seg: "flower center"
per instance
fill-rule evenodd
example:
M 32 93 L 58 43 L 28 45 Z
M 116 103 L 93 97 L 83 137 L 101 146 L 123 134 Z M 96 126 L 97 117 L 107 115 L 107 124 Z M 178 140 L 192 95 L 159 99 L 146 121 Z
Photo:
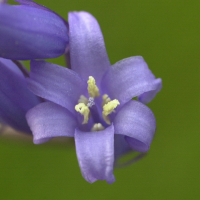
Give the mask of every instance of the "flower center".
M 78 101 L 78 103 L 75 107 L 75 110 L 80 113 L 83 117 L 84 118 L 82 124 L 87 124 L 90 116 L 92 116 L 93 119 L 95 123 L 94 124 L 92 127 L 91 131 L 98 131 L 103 130 L 105 129 L 101 123 L 99 123 L 100 119 L 100 118 L 97 107 L 96 108 L 95 102 L 95 98 L 100 96 L 99 89 L 96 84 L 95 79 L 91 76 L 89 76 L 88 82 L 87 80 L 88 85 L 87 90 L 88 88 L 89 99 L 88 99 L 83 95 L 81 95 Z M 120 104 L 118 100 L 117 99 L 111 100 L 107 94 L 105 94 L 102 96 L 102 100 L 103 100 L 101 105 L 102 111 L 102 117 L 104 121 L 108 124 L 111 124 L 110 120 L 108 115 L 115 111 L 114 109 Z

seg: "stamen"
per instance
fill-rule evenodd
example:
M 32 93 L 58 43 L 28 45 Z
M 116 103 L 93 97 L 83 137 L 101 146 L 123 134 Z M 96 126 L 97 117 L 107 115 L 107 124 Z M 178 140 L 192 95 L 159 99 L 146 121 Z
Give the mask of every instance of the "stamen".
M 100 123 L 95 123 L 92 128 L 91 131 L 100 131 L 105 129 L 105 127 Z
M 88 103 L 87 106 L 89 107 L 93 107 L 91 106 L 95 105 L 94 98 L 93 97 L 89 97 Z
M 106 104 L 111 101 L 111 100 L 107 94 L 104 94 L 102 98 L 103 99 L 102 106 L 102 107 Z
M 89 111 L 88 105 L 87 107 L 84 103 L 80 103 L 75 106 L 75 110 L 80 113 L 84 116 L 84 120 L 83 120 L 82 124 L 87 124 L 88 122 L 90 110 Z
M 87 84 L 88 82 L 88 89 L 87 87 L 89 95 L 89 96 L 94 98 L 99 96 L 100 94 L 99 95 L 99 90 L 97 86 L 96 85 L 95 79 L 91 76 L 90 75 Z
M 114 112 L 114 109 L 120 104 L 118 100 L 116 99 L 113 100 L 109 102 L 103 106 L 103 110 L 102 115 L 103 113 L 103 118 L 107 124 L 110 124 L 110 121 L 107 115 L 108 115 L 112 112 Z
M 86 106 L 88 103 L 88 99 L 83 95 L 81 95 L 78 101 L 78 103 L 84 103 Z

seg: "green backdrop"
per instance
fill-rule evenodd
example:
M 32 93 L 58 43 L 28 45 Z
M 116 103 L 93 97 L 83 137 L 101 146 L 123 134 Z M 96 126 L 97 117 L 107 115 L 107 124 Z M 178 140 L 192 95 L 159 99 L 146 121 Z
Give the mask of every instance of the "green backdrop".
M 157 118 L 157 129 L 155 137 L 148 155 L 136 164 L 123 168 L 114 170 L 116 182 L 110 186 L 104 181 L 99 181 L 93 184 L 89 184 L 82 178 L 73 145 L 68 142 L 52 142 L 40 145 L 33 145 L 31 139 L 27 141 L 4 136 L 0 137 L 0 200 L 34 200 L 47 199 L 51 200 L 72 199 L 85 199 L 89 200 L 108 199 L 134 199 L 141 200 L 160 199 L 164 200 L 175 199 L 190 199 L 195 200 L 200 198 L 200 163 L 199 159 L 200 153 L 200 107 L 199 103 L 200 73 L 199 61 L 200 47 L 200 0 L 194 0 L 73 0 L 69 1 L 63 0 L 52 1 L 48 0 L 35 1 L 46 6 L 57 12 L 66 19 L 69 11 L 85 10 L 93 14 L 97 19 L 103 31 L 108 54 L 112 64 L 126 57 L 137 55 L 142 55 L 155 75 L 163 79 L 163 89 L 149 105 Z M 65 65 L 62 57 L 51 61 L 61 65 Z

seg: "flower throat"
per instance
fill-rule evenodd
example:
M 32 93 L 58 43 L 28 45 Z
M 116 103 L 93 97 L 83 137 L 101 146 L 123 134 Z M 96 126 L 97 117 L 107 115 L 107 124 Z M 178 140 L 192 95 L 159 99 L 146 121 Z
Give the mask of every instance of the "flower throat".
M 75 107 L 75 110 L 81 114 L 82 116 L 83 114 L 83 119 L 82 124 L 87 124 L 90 117 L 92 117 L 94 122 L 91 131 L 98 131 L 106 129 L 104 127 L 100 122 L 100 116 L 97 108 L 94 101 L 95 98 L 100 96 L 99 89 L 96 84 L 95 79 L 91 76 L 89 76 L 89 78 L 87 82 L 88 86 L 87 88 L 89 96 L 89 99 L 88 99 L 83 95 L 81 95 L 78 101 L 78 103 Z M 102 110 L 102 115 L 103 119 L 106 123 L 106 124 L 110 125 L 111 123 L 108 115 L 115 111 L 114 109 L 120 104 L 118 100 L 117 99 L 111 100 L 107 94 L 104 94 L 102 97 L 102 106 L 101 104 Z

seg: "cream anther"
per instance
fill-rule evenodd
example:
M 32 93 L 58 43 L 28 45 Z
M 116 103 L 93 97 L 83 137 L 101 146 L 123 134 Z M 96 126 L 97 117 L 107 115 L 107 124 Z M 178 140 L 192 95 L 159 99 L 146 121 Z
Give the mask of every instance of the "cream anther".
M 86 106 L 88 103 L 88 99 L 83 95 L 81 95 L 78 101 L 78 103 L 84 103 Z
M 92 128 L 91 131 L 100 131 L 105 129 L 105 127 L 100 123 L 95 123 Z
M 116 99 L 113 100 L 109 102 L 103 106 L 103 110 L 102 115 L 103 113 L 103 118 L 107 124 L 110 124 L 110 119 L 109 121 L 108 115 L 112 112 L 114 112 L 114 109 L 120 104 L 118 100 Z
M 103 99 L 102 106 L 102 107 L 106 104 L 111 101 L 111 100 L 107 94 L 104 94 L 102 98 Z
M 95 79 L 91 76 L 89 76 L 89 78 L 87 82 L 88 84 L 88 89 L 87 87 L 89 95 L 89 96 L 94 98 L 99 96 L 100 94 L 99 95 L 99 90 L 97 86 L 96 85 Z
M 82 124 L 87 124 L 88 122 L 90 110 L 89 111 L 88 105 L 87 107 L 84 103 L 80 103 L 75 106 L 75 110 L 80 113 L 84 116 L 84 120 L 83 120 Z

